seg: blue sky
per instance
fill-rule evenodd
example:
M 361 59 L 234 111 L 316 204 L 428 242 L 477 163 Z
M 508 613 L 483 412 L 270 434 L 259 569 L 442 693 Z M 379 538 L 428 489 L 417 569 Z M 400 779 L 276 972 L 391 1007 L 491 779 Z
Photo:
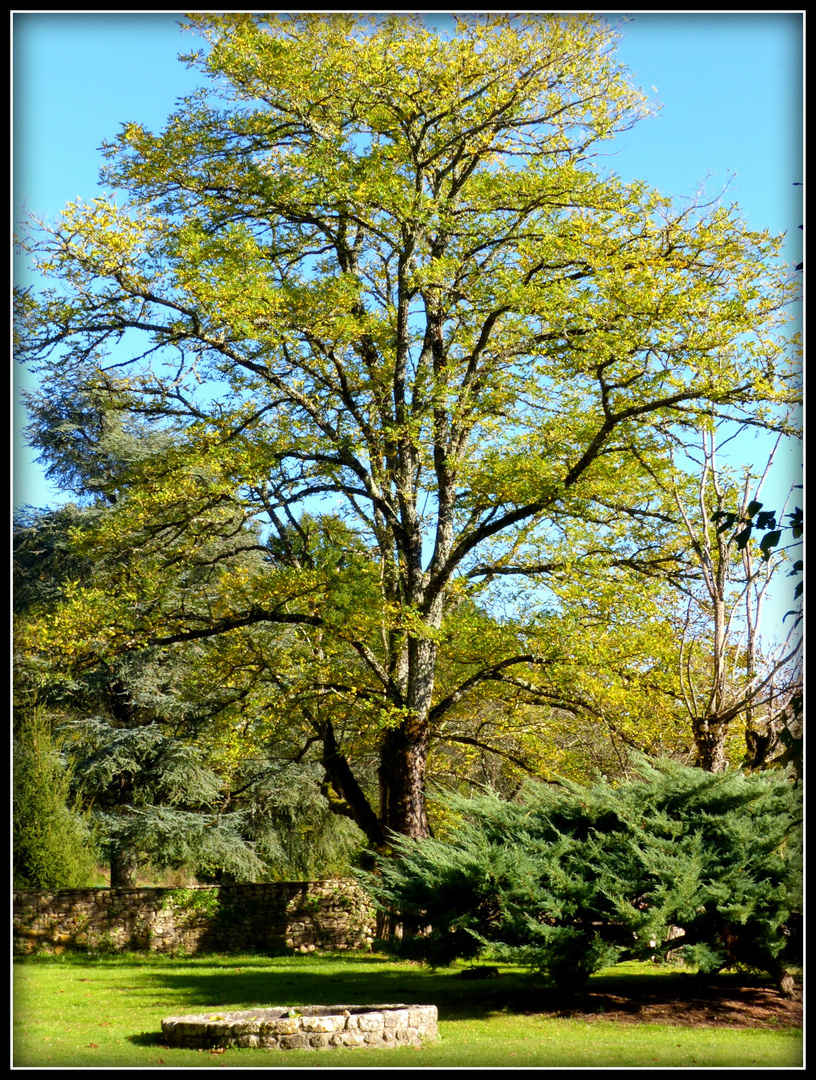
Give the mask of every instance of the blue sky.
M 801 259 L 802 187 L 793 185 L 803 179 L 802 13 L 706 13 L 636 14 L 620 27 L 623 35 L 617 54 L 641 89 L 663 104 L 660 112 L 617 140 L 609 165 L 625 179 L 642 178 L 665 194 L 692 197 L 701 187 L 712 197 L 730 183 L 726 201 L 739 203 L 750 227 L 788 233 L 790 261 Z M 179 13 L 48 14 L 23 12 L 13 16 L 14 217 L 26 211 L 52 219 L 69 200 L 95 196 L 102 140 L 114 136 L 126 120 L 159 129 L 179 98 L 193 91 L 201 78 L 177 60 L 178 53 L 194 49 L 197 38 L 178 29 Z M 58 499 L 18 436 L 15 440 L 15 504 L 45 505 Z M 795 455 L 786 465 L 790 483 L 798 466 Z M 15 371 L 15 387 L 27 384 L 28 374 Z M 23 414 L 15 409 L 14 429 L 19 433 Z M 606 17 L 617 24 L 621 17 L 610 13 Z
M 614 166 L 626 178 L 640 176 L 667 194 L 692 195 L 703 182 L 715 194 L 733 173 L 731 194 L 743 206 L 750 225 L 784 232 L 799 225 L 801 197 L 792 182 L 802 179 L 802 16 L 798 14 L 691 14 L 637 14 L 621 27 L 623 38 L 617 53 L 643 90 L 664 103 L 660 116 L 643 122 L 623 138 Z M 178 53 L 194 48 L 197 38 L 178 29 L 179 14 L 67 14 L 23 13 L 14 15 L 14 164 L 15 204 L 51 216 L 71 198 L 93 196 L 100 162 L 96 149 L 104 138 L 114 136 L 122 122 L 135 120 L 159 128 L 179 97 L 194 90 L 200 77 L 175 59 Z M 605 16 L 615 23 L 621 16 Z

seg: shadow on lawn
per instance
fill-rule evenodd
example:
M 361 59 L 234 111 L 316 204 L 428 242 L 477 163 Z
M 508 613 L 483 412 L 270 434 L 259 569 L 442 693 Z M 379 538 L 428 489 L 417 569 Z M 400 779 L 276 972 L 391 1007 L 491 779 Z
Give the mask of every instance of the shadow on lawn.
M 587 1012 L 605 1013 L 618 1019 L 666 1023 L 701 1027 L 722 1026 L 798 1028 L 803 1024 L 801 979 L 792 997 L 783 995 L 769 978 L 757 973 L 723 973 L 709 977 L 667 972 L 654 977 L 640 974 L 618 975 L 612 973 L 592 979 L 583 1008 Z
M 653 972 L 617 970 L 593 977 L 584 997 L 571 1001 L 532 977 L 518 972 L 504 972 L 497 978 L 462 979 L 460 969 L 431 969 L 378 954 L 286 956 L 201 954 L 187 958 L 151 955 L 65 958 L 66 965 L 120 970 L 128 986 L 117 986 L 122 992 L 154 994 L 160 986 L 167 991 L 164 1015 L 184 1015 L 214 1008 L 236 1010 L 275 1005 L 405 1003 L 436 1004 L 442 1021 L 481 1019 L 493 1013 L 583 1017 L 702 1026 L 801 1026 L 801 989 L 795 1002 L 783 999 L 767 979 L 743 974 L 700 979 L 684 971 L 657 969 Z M 132 1039 L 153 1046 L 158 1036 L 144 1033 Z M 23 963 L 37 963 L 36 958 L 27 958 Z
M 144 1032 L 138 1035 L 125 1036 L 126 1041 L 134 1045 L 144 1047 L 155 1047 L 157 1048 L 162 1046 L 162 1033 L 156 1033 Z
M 489 981 L 489 989 L 483 980 L 470 982 L 458 978 L 458 973 L 421 971 L 413 966 L 397 971 L 368 970 L 355 959 L 353 970 L 341 975 L 334 969 L 322 973 L 318 970 L 298 971 L 290 967 L 264 970 L 252 969 L 237 971 L 226 963 L 224 972 L 208 970 L 153 972 L 153 985 L 160 983 L 185 1001 L 184 1012 L 192 1012 L 199 1008 L 219 1007 L 236 1010 L 262 1006 L 279 1005 L 283 1006 L 390 1003 L 437 1004 L 441 1018 L 447 1020 L 480 1018 L 488 1012 L 507 1009 L 510 994 L 521 1003 L 525 981 L 523 976 L 509 975 Z
M 677 1023 L 737 1023 L 744 1014 L 768 1008 L 778 996 L 768 983 L 743 976 L 701 980 L 685 972 L 661 972 L 653 975 L 620 972 L 592 978 L 586 994 L 572 1001 L 524 974 L 504 973 L 497 978 L 463 979 L 459 970 L 430 971 L 412 963 L 382 971 L 383 958 L 358 957 L 348 961 L 348 971 L 338 971 L 338 958 L 310 957 L 302 971 L 289 962 L 276 969 L 276 960 L 253 959 L 249 964 L 223 959 L 223 970 L 201 969 L 191 965 L 190 972 L 152 971 L 153 985 L 160 983 L 184 1001 L 183 1013 L 211 1007 L 239 1009 L 273 1005 L 404 1003 L 436 1004 L 442 1021 L 479 1019 L 491 1013 L 570 1015 L 614 1015 L 632 1020 L 660 1019 Z

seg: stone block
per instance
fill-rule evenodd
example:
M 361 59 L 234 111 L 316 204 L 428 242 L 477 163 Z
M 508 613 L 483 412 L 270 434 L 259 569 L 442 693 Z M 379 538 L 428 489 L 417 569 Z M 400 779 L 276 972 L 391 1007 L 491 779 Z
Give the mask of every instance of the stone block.
M 293 1018 L 283 1017 L 275 1022 L 275 1030 L 281 1035 L 288 1035 L 300 1032 L 300 1021 L 298 1017 Z
M 301 1027 L 304 1032 L 327 1033 L 332 1033 L 344 1030 L 346 1018 L 341 1015 L 326 1015 L 322 1016 L 303 1016 L 300 1020 Z
M 342 1037 L 342 1045 L 353 1047 L 360 1047 L 365 1045 L 365 1038 L 363 1034 L 353 1031 L 345 1031 Z
M 233 1024 L 231 1028 L 232 1032 L 237 1035 L 250 1034 L 256 1034 L 260 1032 L 261 1028 L 260 1022 L 256 1020 L 244 1020 Z
M 298 1034 L 282 1035 L 279 1040 L 279 1045 L 281 1049 L 303 1049 L 308 1047 L 309 1043 L 306 1035 L 300 1033 Z
M 357 1018 L 357 1026 L 359 1030 L 367 1032 L 382 1031 L 384 1024 L 384 1017 L 382 1012 L 361 1013 Z

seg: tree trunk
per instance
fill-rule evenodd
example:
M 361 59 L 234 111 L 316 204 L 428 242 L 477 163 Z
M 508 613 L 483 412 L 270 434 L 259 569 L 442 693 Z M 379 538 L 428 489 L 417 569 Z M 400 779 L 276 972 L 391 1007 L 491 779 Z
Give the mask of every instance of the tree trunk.
M 709 772 L 718 773 L 726 769 L 725 744 L 729 721 L 721 719 L 726 708 L 728 680 L 727 669 L 727 615 L 725 603 L 726 575 L 728 564 L 728 548 L 723 535 L 717 535 L 718 557 L 715 589 L 712 596 L 714 620 L 713 631 L 713 663 L 712 682 L 708 704 L 702 715 L 695 718 L 693 733 L 696 747 L 695 766 Z
M 421 721 L 412 716 L 398 727 L 387 731 L 382 746 L 379 772 L 381 805 L 380 816 L 386 840 L 391 832 L 415 839 L 423 839 L 430 835 L 426 811 L 424 794 L 429 732 L 427 720 Z M 391 910 L 377 914 L 377 937 L 392 942 L 410 933 L 402 923 L 398 911 Z
M 139 862 L 137 853 L 132 850 L 124 849 L 117 849 L 111 854 L 110 865 L 110 882 L 111 888 L 121 888 L 134 887 L 136 883 L 136 878 Z
M 696 720 L 694 727 L 694 737 L 696 750 L 695 767 L 699 768 L 712 773 L 724 772 L 727 764 L 725 754 L 725 739 L 727 731 L 727 725 L 709 717 Z
M 410 638 L 408 644 L 408 665 L 406 694 L 408 715 L 399 725 L 386 731 L 382 747 L 379 773 L 380 785 L 380 819 L 385 830 L 420 839 L 430 835 L 426 812 L 424 791 L 430 735 L 428 719 L 434 687 L 437 647 L 434 641 L 423 638 Z
M 381 801 L 380 818 L 385 831 L 398 833 L 413 838 L 424 838 L 430 836 L 426 813 L 424 792 L 428 747 L 428 721 L 421 722 L 413 717 L 397 727 L 387 731 L 383 742 L 379 772 Z

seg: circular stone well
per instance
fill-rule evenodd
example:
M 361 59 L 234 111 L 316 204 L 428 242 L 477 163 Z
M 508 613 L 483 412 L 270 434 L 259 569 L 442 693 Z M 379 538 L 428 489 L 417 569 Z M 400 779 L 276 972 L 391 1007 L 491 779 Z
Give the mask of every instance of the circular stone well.
M 437 1007 L 432 1005 L 383 1004 L 379 1005 L 350 1005 L 306 1006 L 295 1008 L 277 1006 L 233 1012 L 213 1012 L 162 1019 L 163 1040 L 167 1046 L 201 1049 L 236 1047 L 258 1047 L 274 1049 L 325 1049 L 342 1046 L 357 1047 L 385 1047 L 418 1045 L 421 1040 L 434 1040 L 437 1035 Z

